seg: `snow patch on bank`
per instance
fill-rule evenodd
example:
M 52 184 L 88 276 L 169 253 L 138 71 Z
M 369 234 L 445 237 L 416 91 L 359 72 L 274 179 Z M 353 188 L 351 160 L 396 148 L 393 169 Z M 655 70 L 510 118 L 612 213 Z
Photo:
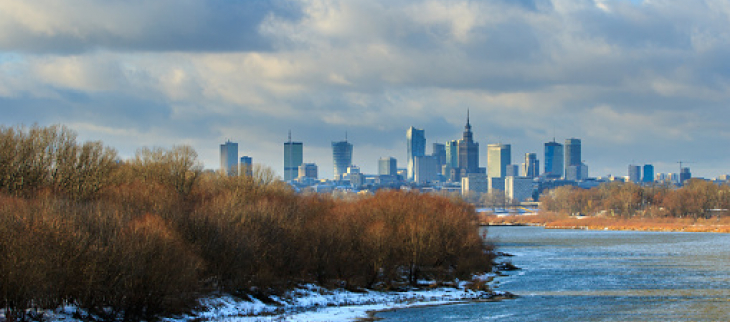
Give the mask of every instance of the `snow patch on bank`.
M 407 291 L 389 292 L 372 291 L 354 292 L 341 289 L 329 290 L 313 285 L 306 285 L 288 292 L 281 297 L 271 297 L 272 303 L 265 303 L 257 299 L 244 300 L 228 295 L 210 296 L 199 300 L 199 310 L 184 316 L 161 318 L 165 322 L 212 321 L 221 322 L 286 321 L 292 322 L 307 321 L 315 322 L 334 321 L 352 321 L 362 318 L 367 318 L 370 312 L 419 306 L 428 306 L 478 300 L 489 300 L 509 293 L 489 291 L 474 291 L 465 288 L 472 282 L 490 282 L 497 274 L 489 273 L 476 276 L 470 281 L 461 281 L 454 287 L 425 288 Z M 65 307 L 52 312 L 47 312 L 45 321 L 56 322 L 82 322 L 72 317 L 76 307 Z

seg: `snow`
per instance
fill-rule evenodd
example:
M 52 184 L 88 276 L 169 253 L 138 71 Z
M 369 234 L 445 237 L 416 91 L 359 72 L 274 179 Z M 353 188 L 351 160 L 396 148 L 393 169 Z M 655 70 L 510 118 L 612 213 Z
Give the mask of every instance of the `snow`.
M 277 304 L 268 304 L 256 299 L 247 302 L 229 295 L 216 295 L 199 300 L 200 310 L 185 316 L 161 319 L 165 322 L 207 321 L 230 322 L 279 321 L 297 322 L 302 321 L 322 322 L 327 321 L 351 321 L 368 317 L 369 312 L 412 307 L 437 305 L 487 299 L 502 293 L 496 292 L 473 291 L 464 288 L 469 282 L 463 281 L 458 283 L 458 288 L 441 287 L 437 288 L 395 292 L 387 292 L 371 291 L 355 292 L 343 290 L 329 290 L 313 285 L 305 285 L 289 292 L 283 296 L 270 298 Z M 70 316 L 76 308 L 65 307 L 47 315 L 46 321 L 55 322 L 61 321 L 80 322 Z M 488 281 L 496 275 L 494 273 L 475 276 L 471 281 Z

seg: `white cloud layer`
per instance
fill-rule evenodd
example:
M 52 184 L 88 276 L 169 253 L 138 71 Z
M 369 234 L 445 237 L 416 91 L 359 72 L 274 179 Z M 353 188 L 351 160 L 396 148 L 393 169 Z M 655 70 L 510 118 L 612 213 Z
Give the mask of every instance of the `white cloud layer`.
M 319 164 L 321 177 L 331 177 L 330 143 L 347 137 L 355 145 L 354 162 L 370 173 L 375 172 L 379 156 L 395 156 L 404 166 L 406 130 L 410 125 L 425 129 L 429 144 L 459 138 L 469 108 L 476 138 L 482 145 L 499 141 L 513 144 L 513 163 L 520 163 L 525 152 L 543 153 L 543 143 L 553 138 L 583 138 L 583 157 L 593 175 L 625 175 L 628 163 L 674 164 L 675 160 L 692 161 L 693 174 L 708 176 L 730 173 L 729 131 L 723 121 L 730 116 L 730 3 L 726 1 L 645 0 L 641 1 L 608 0 L 374 1 L 185 1 L 31 1 L 9 0 L 0 2 L 0 100 L 4 125 L 66 123 L 79 131 L 82 138 L 100 139 L 129 157 L 141 146 L 192 143 L 208 168 L 218 165 L 218 147 L 227 137 L 239 143 L 240 152 L 283 172 L 283 144 L 289 129 L 305 146 L 305 161 Z M 675 168 L 656 168 L 660 172 L 677 172 Z

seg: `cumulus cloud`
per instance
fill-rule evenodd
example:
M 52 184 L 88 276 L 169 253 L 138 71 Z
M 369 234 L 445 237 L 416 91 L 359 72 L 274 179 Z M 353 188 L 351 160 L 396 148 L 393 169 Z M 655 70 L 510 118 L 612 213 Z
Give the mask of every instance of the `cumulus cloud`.
M 696 174 L 717 175 L 730 154 L 716 151 L 730 136 L 722 122 L 730 113 L 726 107 L 730 100 L 730 5 L 725 1 L 627 0 L 355 1 L 324 0 L 278 1 L 12 1 L 0 2 L 0 104 L 10 112 L 4 122 L 68 123 L 90 138 L 101 139 L 128 155 L 142 145 L 194 144 L 208 168 L 218 164 L 217 146 L 227 138 L 238 141 L 242 152 L 280 172 L 283 166 L 281 146 L 290 128 L 305 145 L 305 160 L 320 164 L 321 177 L 331 177 L 330 142 L 344 138 L 345 131 L 355 146 L 355 162 L 367 172 L 375 172 L 380 155 L 405 159 L 405 131 L 410 125 L 425 129 L 429 143 L 459 138 L 469 108 L 476 137 L 482 145 L 499 141 L 512 144 L 515 163 L 526 152 L 542 153 L 542 144 L 552 138 L 583 137 L 585 159 L 593 175 L 624 174 L 628 162 L 670 164 L 676 159 L 707 159 L 692 165 Z

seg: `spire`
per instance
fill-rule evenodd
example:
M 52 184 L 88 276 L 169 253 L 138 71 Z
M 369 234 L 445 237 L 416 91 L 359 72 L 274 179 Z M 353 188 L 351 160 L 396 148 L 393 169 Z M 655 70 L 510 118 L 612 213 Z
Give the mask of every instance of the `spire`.
M 291 130 L 289 130 L 288 135 L 288 142 L 290 143 L 292 142 L 291 135 Z
M 469 109 L 467 109 L 467 121 L 465 127 L 465 131 L 470 131 L 471 129 L 470 120 Z

